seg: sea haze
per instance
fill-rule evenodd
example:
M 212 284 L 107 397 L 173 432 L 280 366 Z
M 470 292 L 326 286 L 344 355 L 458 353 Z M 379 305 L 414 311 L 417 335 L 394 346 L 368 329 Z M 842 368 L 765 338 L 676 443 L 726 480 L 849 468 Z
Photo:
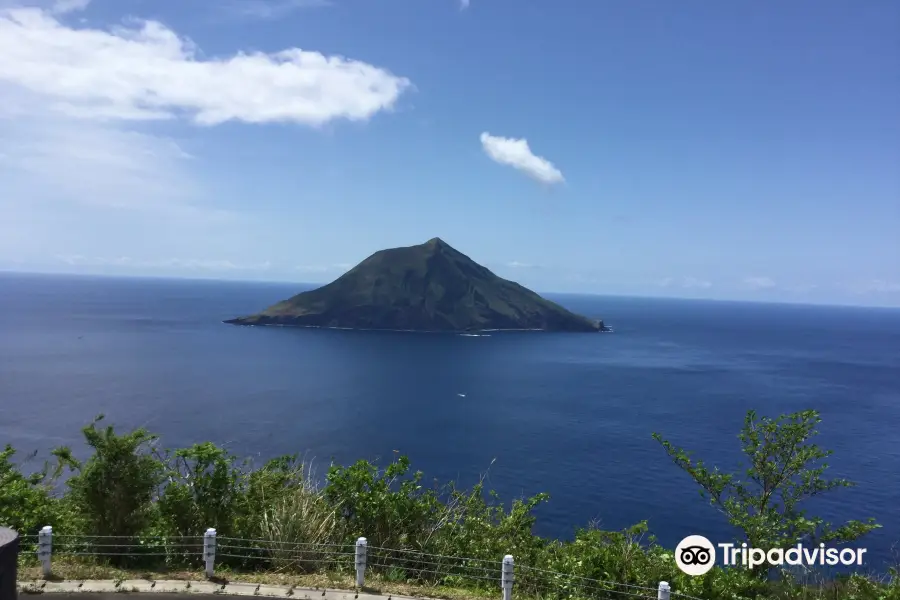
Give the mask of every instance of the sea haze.
M 895 428 L 900 421 L 900 314 L 898 310 L 601 297 L 547 295 L 577 313 L 606 320 L 614 334 L 495 333 L 490 337 L 231 326 L 221 320 L 256 312 L 309 286 L 250 283 L 0 274 L 0 443 L 11 443 L 24 452 L 79 442 L 79 428 L 100 412 L 122 427 L 148 426 L 169 446 L 212 440 L 243 456 L 306 453 L 324 471 L 332 458 L 343 464 L 360 458 L 390 460 L 394 450 L 407 454 L 426 477 L 470 483 L 492 463 L 489 483 L 506 498 L 549 492 L 551 501 L 539 510 L 538 534 L 566 537 L 595 518 L 606 528 L 622 528 L 646 518 L 661 542 L 672 545 L 690 533 L 724 541 L 730 532 L 718 513 L 703 502 L 687 476 L 672 465 L 650 434 L 656 431 L 724 469 L 740 463 L 737 433 L 748 408 L 769 416 L 814 407 L 824 416 L 818 441 L 835 452 L 829 473 L 858 481 L 858 487 L 821 498 L 809 507 L 832 520 L 874 516 L 885 526 L 864 540 L 873 568 L 896 559 L 891 546 L 900 540 L 900 451 Z

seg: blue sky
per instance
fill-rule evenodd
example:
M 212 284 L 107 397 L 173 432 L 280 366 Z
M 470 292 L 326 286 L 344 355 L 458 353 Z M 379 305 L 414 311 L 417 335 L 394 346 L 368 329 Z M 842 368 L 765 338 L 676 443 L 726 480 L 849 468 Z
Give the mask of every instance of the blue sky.
M 471 0 L 466 7 L 455 0 L 0 0 L 0 270 L 326 282 L 379 248 L 421 243 L 436 235 L 504 276 L 541 291 L 601 293 L 900 306 L 900 4 L 894 0 L 693 1 Z

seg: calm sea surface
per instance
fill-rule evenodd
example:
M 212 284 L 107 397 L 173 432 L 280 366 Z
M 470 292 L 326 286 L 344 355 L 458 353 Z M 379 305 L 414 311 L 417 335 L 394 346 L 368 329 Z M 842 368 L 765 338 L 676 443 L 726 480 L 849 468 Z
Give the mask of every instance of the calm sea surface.
M 0 441 L 26 451 L 79 442 L 79 428 L 100 412 L 119 426 L 148 426 L 169 446 L 212 440 L 241 455 L 307 454 L 324 471 L 331 459 L 345 463 L 361 458 L 388 460 L 397 449 L 429 476 L 469 484 L 491 464 L 489 482 L 505 499 L 547 491 L 552 498 L 539 512 L 538 533 L 563 538 L 595 518 L 606 528 L 621 528 L 645 519 L 662 542 L 672 545 L 688 534 L 703 534 L 715 542 L 730 533 L 720 515 L 701 500 L 688 477 L 671 464 L 650 433 L 657 431 L 712 463 L 728 468 L 741 458 L 736 437 L 748 408 L 770 416 L 813 407 L 823 415 L 819 443 L 834 450 L 830 474 L 852 478 L 859 486 L 823 497 L 809 507 L 831 519 L 877 517 L 884 527 L 865 539 L 873 568 L 898 558 L 892 547 L 900 538 L 900 311 L 890 310 L 549 295 L 575 312 L 606 319 L 615 334 L 506 333 L 485 337 L 228 326 L 220 320 L 253 312 L 305 288 L 295 285 L 0 274 Z

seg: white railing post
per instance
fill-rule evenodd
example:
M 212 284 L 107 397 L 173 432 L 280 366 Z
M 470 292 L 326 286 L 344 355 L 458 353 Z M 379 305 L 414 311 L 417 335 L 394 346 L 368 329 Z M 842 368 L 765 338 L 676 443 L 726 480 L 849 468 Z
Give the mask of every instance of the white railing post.
M 670 596 L 671 590 L 669 583 L 664 581 L 660 581 L 658 588 L 658 595 L 657 600 L 670 600 Z
M 39 539 L 37 553 L 39 559 L 42 564 L 42 572 L 44 578 L 48 578 L 51 574 L 52 537 L 52 526 L 44 526 L 39 533 Z
M 364 586 L 364 582 L 367 554 L 367 539 L 364 537 L 359 537 L 356 543 L 355 555 L 356 577 L 356 584 L 357 588 L 361 588 Z
M 501 581 L 501 585 L 503 592 L 503 600 L 511 600 L 512 596 L 512 591 L 514 580 L 514 560 L 512 555 L 505 555 L 502 562 Z
M 205 570 L 207 578 L 212 578 L 214 575 L 214 571 L 216 547 L 216 529 L 212 528 L 208 528 L 204 535 L 203 555 L 205 562 Z

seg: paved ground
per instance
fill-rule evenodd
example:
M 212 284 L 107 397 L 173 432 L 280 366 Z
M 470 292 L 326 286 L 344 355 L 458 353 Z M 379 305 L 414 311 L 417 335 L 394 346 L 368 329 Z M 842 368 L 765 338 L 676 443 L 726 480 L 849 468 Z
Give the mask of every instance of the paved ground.
M 54 598 L 70 600 L 87 600 L 88 598 L 92 600 L 121 600 L 122 596 L 122 592 L 59 592 L 54 594 Z M 197 600 L 196 595 L 188 593 L 170 593 L 165 596 L 166 600 Z M 134 598 L 137 600 L 145 600 L 149 598 L 159 599 L 157 593 L 134 593 L 128 595 L 129 599 Z M 241 596 L 223 596 L 226 598 L 238 598 Z
M 147 600 L 162 593 L 166 595 L 164 600 L 197 600 L 196 594 L 212 594 L 235 597 L 258 596 L 272 598 L 282 598 L 294 600 L 413 600 L 398 596 L 385 596 L 347 591 L 301 588 L 286 586 L 262 585 L 243 583 L 233 583 L 221 584 L 208 581 L 165 581 L 129 580 L 118 582 L 110 580 L 96 580 L 92 581 L 43 581 L 19 582 L 18 586 L 20 597 L 35 594 L 52 593 L 55 598 L 70 600 L 77 596 L 84 600 L 86 595 L 91 600 L 122 600 L 122 594 L 128 593 L 128 600 Z

